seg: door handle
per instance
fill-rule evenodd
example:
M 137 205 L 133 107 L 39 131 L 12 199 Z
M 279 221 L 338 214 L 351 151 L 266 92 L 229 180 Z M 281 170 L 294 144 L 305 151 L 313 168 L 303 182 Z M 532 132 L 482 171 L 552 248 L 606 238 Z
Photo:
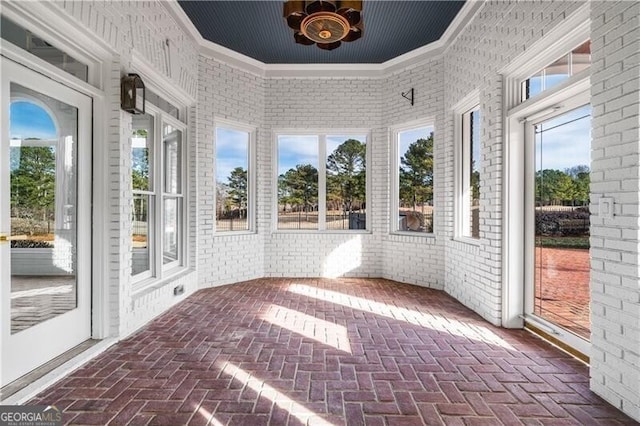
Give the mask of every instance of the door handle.
M 0 244 L 3 244 L 8 242 L 9 240 L 8 235 L 5 233 L 0 233 Z

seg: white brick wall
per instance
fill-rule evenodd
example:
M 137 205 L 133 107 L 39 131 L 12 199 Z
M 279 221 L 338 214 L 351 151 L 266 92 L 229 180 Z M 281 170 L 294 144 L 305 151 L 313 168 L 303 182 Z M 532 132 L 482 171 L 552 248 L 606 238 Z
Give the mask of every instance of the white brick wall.
M 502 182 L 503 134 L 502 117 L 504 112 L 502 103 L 503 95 L 502 76 L 497 72 L 577 8 L 581 2 L 514 2 L 490 1 L 485 4 L 444 54 L 445 120 L 444 131 L 445 159 L 444 212 L 445 270 L 444 285 L 447 292 L 494 324 L 501 324 L 502 268 Z M 453 240 L 454 232 L 454 147 L 459 141 L 454 140 L 454 106 L 475 90 L 480 92 L 481 126 L 481 168 L 480 235 L 479 246 Z
M 592 68 L 592 105 L 593 109 L 592 146 L 591 208 L 592 214 L 591 262 L 592 332 L 591 388 L 608 401 L 640 421 L 640 152 L 640 4 L 636 2 L 593 2 L 591 10 Z M 614 216 L 611 220 L 597 216 L 600 197 L 611 197 L 614 201 Z
M 112 335 L 124 336 L 179 300 L 170 292 L 176 283 L 184 284 L 189 295 L 194 289 L 266 276 L 377 276 L 443 289 L 496 325 L 501 323 L 502 263 L 503 81 L 498 71 L 584 3 L 579 1 L 506 1 L 487 1 L 443 55 L 382 78 L 265 78 L 198 55 L 197 46 L 181 31 L 159 1 L 111 2 L 56 1 L 72 22 L 78 23 L 110 45 L 115 54 L 105 91 L 107 97 L 109 206 L 108 264 Z M 608 221 L 595 216 L 592 221 L 592 317 L 593 323 L 592 388 L 617 407 L 640 420 L 640 245 L 640 143 L 639 119 L 640 111 L 640 4 L 629 1 L 591 2 L 593 54 L 592 79 L 593 128 L 592 212 L 601 196 L 614 197 L 616 216 Z M 189 166 L 190 210 L 189 251 L 196 271 L 133 296 L 130 279 L 130 186 L 129 141 L 130 117 L 119 109 L 119 75 L 129 70 L 133 53 L 141 55 L 152 67 L 198 101 L 189 111 Z M 369 142 L 371 185 L 367 206 L 371 233 L 295 233 L 273 230 L 272 210 L 277 190 L 273 187 L 273 130 L 283 128 L 372 129 Z M 390 235 L 390 152 L 389 127 L 431 117 L 435 128 L 435 232 L 433 237 Z M 257 126 L 257 234 L 217 235 L 213 232 L 215 206 L 213 126 L 214 115 Z M 482 125 L 481 237 L 477 245 L 453 240 L 454 220 L 454 106 L 476 89 L 480 94 Z M 414 107 L 400 93 L 415 88 Z M 165 40 L 169 39 L 171 63 L 166 61 Z
M 393 140 L 388 140 L 382 157 L 380 169 L 385 186 L 381 194 L 384 208 L 380 220 L 383 224 L 383 278 L 440 289 L 444 287 L 444 264 L 443 247 L 445 223 L 443 190 L 445 179 L 445 151 L 443 122 L 444 84 L 443 61 L 440 57 L 392 74 L 383 80 L 383 124 L 385 128 L 401 126 L 406 123 L 430 119 L 434 127 L 434 234 L 410 236 L 389 234 L 390 226 L 389 216 L 398 214 L 389 210 L 392 202 L 390 193 L 392 172 L 390 166 Z M 400 95 L 414 88 L 414 106 Z
M 265 157 L 260 163 L 263 168 L 260 173 L 259 190 L 266 195 L 259 214 L 261 227 L 265 233 L 265 276 L 330 276 L 338 274 L 349 276 L 380 276 L 382 272 L 380 245 L 381 220 L 378 220 L 385 195 L 379 176 L 376 172 L 370 197 L 367 201 L 368 220 L 373 218 L 372 233 L 326 233 L 310 232 L 298 233 L 277 231 L 273 226 L 272 210 L 277 192 L 273 187 L 274 165 L 271 160 L 273 151 L 273 132 L 279 129 L 354 129 L 369 128 L 373 132 L 367 148 L 372 150 L 372 164 L 367 167 L 368 172 L 386 167 L 379 153 L 386 145 L 386 133 L 380 129 L 381 105 L 380 80 L 361 78 L 327 78 L 319 79 L 297 78 L 270 78 L 265 81 L 265 124 L 260 141 L 263 145 L 261 151 Z M 329 264 L 328 259 L 340 259 L 339 264 Z
M 199 197 L 198 216 L 199 229 L 198 250 L 199 284 L 201 288 L 257 278 L 264 276 L 264 215 L 266 204 L 270 202 L 265 192 L 269 187 L 264 185 L 265 175 L 264 168 L 269 167 L 270 155 L 264 147 L 268 140 L 261 128 L 264 121 L 264 80 L 260 77 L 209 58 L 200 57 L 199 66 L 197 130 L 198 188 Z M 258 217 L 258 232 L 254 234 L 218 235 L 214 232 L 215 218 L 215 154 L 213 142 L 214 132 L 214 116 L 257 127 L 257 160 L 258 189 L 257 193 Z
M 130 275 L 131 267 L 131 219 L 130 142 L 131 116 L 120 109 L 120 75 L 131 71 L 132 55 L 139 55 L 159 73 L 194 98 L 197 90 L 196 70 L 198 57 L 197 46 L 176 24 L 160 1 L 119 2 L 57 1 L 56 5 L 69 16 L 69 21 L 81 26 L 108 45 L 115 53 L 104 90 L 108 103 L 108 140 L 95 142 L 107 144 L 107 175 L 109 191 L 108 234 L 109 241 L 108 252 L 109 290 L 110 334 L 114 336 L 125 336 L 179 300 L 173 296 L 173 288 L 178 281 L 185 285 L 185 295 L 194 292 L 197 279 L 195 272 L 184 274 L 177 280 L 168 280 L 139 294 L 133 294 Z M 195 208 L 190 212 L 189 247 L 197 247 L 195 212 Z M 196 170 L 195 150 L 190 150 L 188 174 Z M 191 205 L 198 199 L 194 184 L 189 193 Z M 191 131 L 187 141 L 192 145 L 195 138 Z M 171 49 L 165 53 L 167 40 Z

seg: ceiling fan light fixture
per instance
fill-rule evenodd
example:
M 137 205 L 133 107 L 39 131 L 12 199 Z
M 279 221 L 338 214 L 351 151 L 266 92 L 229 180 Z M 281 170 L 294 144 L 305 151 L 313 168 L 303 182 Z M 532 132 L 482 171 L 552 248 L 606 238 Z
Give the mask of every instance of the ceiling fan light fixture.
M 341 40 L 348 34 L 350 27 L 346 19 L 334 13 L 326 12 L 318 12 L 305 17 L 301 24 L 301 32 L 308 38 L 317 43 L 321 43 L 326 44 Z
M 357 40 L 361 38 L 363 34 L 363 32 L 360 28 L 354 27 L 349 32 L 342 40 L 343 41 L 348 42 L 352 42 Z
M 351 42 L 361 38 L 363 25 L 362 14 L 362 1 L 328 1 L 324 0 L 302 1 L 284 1 L 283 14 L 287 21 L 287 25 L 295 31 L 294 38 L 297 43 L 305 45 L 317 44 L 322 50 L 333 50 L 341 45 L 340 40 Z
M 296 43 L 304 45 L 312 45 L 316 43 L 305 36 L 305 35 L 300 32 L 296 32 L 295 34 L 294 32 L 294 38 L 296 42 Z
M 341 46 L 341 41 L 335 41 L 337 42 L 329 43 L 317 43 L 318 48 L 325 50 L 333 50 Z
M 289 15 L 296 14 L 301 15 L 305 14 L 305 0 L 291 0 L 285 2 L 283 8 L 283 17 L 287 18 Z
M 329 12 L 333 13 L 336 12 L 336 1 L 314 0 L 316 1 L 306 1 L 306 13 L 309 15 L 320 12 Z

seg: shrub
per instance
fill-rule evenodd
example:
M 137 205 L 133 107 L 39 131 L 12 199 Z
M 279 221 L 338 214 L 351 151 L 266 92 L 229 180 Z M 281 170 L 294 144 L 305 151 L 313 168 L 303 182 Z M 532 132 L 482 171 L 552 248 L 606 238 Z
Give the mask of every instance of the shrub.
M 580 236 L 589 235 L 590 216 L 589 212 L 582 209 L 570 211 L 552 211 L 536 210 L 535 221 L 535 227 L 536 235 L 549 236 Z
M 45 241 L 23 240 L 11 240 L 11 248 L 51 248 L 54 246 L 50 243 Z

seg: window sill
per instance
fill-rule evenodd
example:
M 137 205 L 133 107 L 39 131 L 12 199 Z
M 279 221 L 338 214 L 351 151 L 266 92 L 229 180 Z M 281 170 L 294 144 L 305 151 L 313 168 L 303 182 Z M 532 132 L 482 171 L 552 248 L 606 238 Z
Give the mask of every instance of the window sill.
M 480 245 L 481 247 L 481 242 L 479 238 L 477 239 L 469 237 L 455 237 L 451 239 L 453 240 L 452 241 L 465 244 L 479 247 Z
M 251 230 L 244 230 L 240 231 L 218 231 L 214 232 L 214 238 L 217 237 L 224 237 L 237 236 L 258 235 L 257 231 Z
M 435 233 L 431 232 L 432 233 L 422 232 L 421 232 L 399 231 L 395 231 L 390 233 L 391 236 L 417 237 L 422 238 L 433 239 L 437 238 L 436 237 Z
M 132 298 L 138 298 L 157 290 L 184 276 L 185 276 L 195 271 L 187 267 L 176 267 L 175 269 L 167 271 L 168 275 L 160 280 L 153 277 L 142 280 L 133 284 Z
M 279 229 L 271 232 L 274 234 L 281 234 L 285 235 L 290 234 L 302 234 L 325 235 L 330 235 L 334 234 L 341 235 L 369 235 L 373 232 L 369 230 L 322 230 L 302 229 L 298 230 L 290 229 L 292 230 L 283 229 Z

